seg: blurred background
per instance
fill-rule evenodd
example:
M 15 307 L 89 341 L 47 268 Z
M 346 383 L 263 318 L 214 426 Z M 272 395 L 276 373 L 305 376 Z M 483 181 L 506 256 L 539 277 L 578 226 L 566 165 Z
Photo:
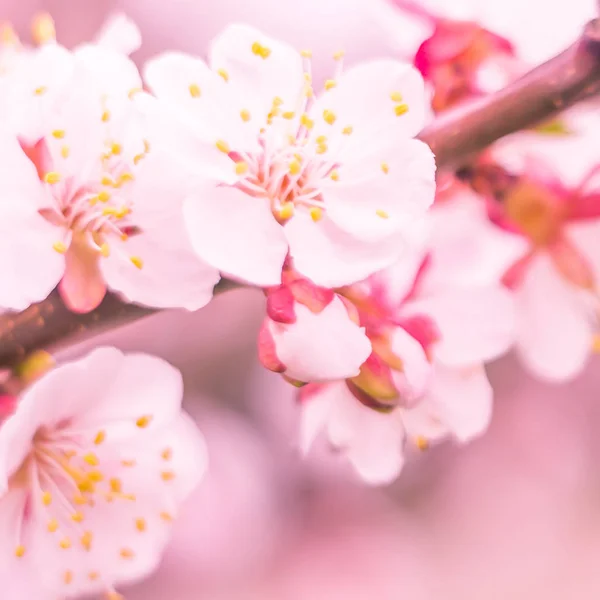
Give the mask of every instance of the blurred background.
M 390 487 L 372 490 L 357 480 L 345 463 L 323 446 L 303 461 L 294 445 L 297 423 L 292 388 L 260 367 L 255 355 L 255 339 L 264 309 L 262 294 L 249 290 L 227 292 L 199 313 L 165 312 L 93 341 L 160 355 L 184 371 L 187 409 L 196 419 L 208 442 L 211 466 L 206 480 L 186 507 L 162 566 L 150 579 L 125 591 L 128 600 L 267 600 L 399 600 L 468 600 L 595 599 L 600 597 L 600 467 L 600 361 L 593 361 L 584 375 L 569 385 L 547 386 L 528 377 L 510 355 L 488 367 L 496 393 L 495 412 L 491 428 L 483 438 L 461 449 L 447 443 L 413 458 L 398 481 Z M 125 11 L 142 28 L 143 48 L 133 56 L 138 63 L 167 48 L 205 54 L 211 37 L 229 22 L 246 21 L 301 48 L 313 49 L 316 77 L 325 78 L 332 66 L 331 53 L 344 48 L 349 64 L 370 57 L 409 57 L 429 32 L 426 26 L 401 15 L 388 0 L 27 0 L 0 0 L 0 19 L 10 20 L 25 38 L 34 12 L 45 9 L 55 17 L 60 41 L 69 46 L 93 37 L 111 11 Z M 523 57 L 534 64 L 562 50 L 594 12 L 594 0 L 572 0 L 566 3 L 543 0 L 477 0 L 458 2 L 429 0 L 425 3 L 456 17 L 476 19 L 513 39 Z M 69 349 L 69 356 L 83 353 L 86 346 Z

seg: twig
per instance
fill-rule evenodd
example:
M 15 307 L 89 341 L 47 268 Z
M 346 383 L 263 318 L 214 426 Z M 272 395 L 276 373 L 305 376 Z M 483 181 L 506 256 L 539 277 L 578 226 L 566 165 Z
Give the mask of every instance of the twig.
M 429 145 L 435 153 L 439 170 L 455 169 L 468 162 L 469 158 L 503 136 L 532 126 L 553 116 L 567 108 L 600 92 L 600 20 L 594 20 L 587 25 L 579 40 L 561 54 L 536 68 L 501 91 L 486 98 L 465 104 L 442 115 L 418 136 Z M 47 299 L 18 314 L 0 316 L 0 366 L 13 366 L 29 353 L 41 349 L 52 349 L 72 343 L 97 332 L 137 320 L 156 311 L 131 304 L 125 304 L 110 293 L 97 309 L 86 315 L 72 314 L 62 303 L 57 293 L 53 292 Z M 225 280 L 216 289 L 217 294 L 236 285 Z

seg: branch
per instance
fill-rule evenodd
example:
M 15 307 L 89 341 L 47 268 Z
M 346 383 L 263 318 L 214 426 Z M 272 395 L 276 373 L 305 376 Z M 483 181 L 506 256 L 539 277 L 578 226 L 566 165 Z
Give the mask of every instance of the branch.
M 534 69 L 502 90 L 489 96 L 469 102 L 444 113 L 422 131 L 419 137 L 430 146 L 436 156 L 439 169 L 457 168 L 466 163 L 471 157 L 502 137 L 537 124 L 580 102 L 600 93 L 600 19 L 595 19 L 586 26 L 579 40 L 559 55 Z
M 439 170 L 459 168 L 472 156 L 503 136 L 530 127 L 555 115 L 563 110 L 600 92 L 600 20 L 594 20 L 587 25 L 579 40 L 561 54 L 533 70 L 501 91 L 488 97 L 465 104 L 442 115 L 423 131 L 419 137 L 430 146 L 436 155 Z M 72 314 L 64 305 L 55 291 L 45 300 L 18 314 L 10 314 L 0 317 L 0 366 L 13 366 L 29 353 L 41 349 L 55 349 L 82 339 L 95 333 L 137 320 L 157 311 L 120 301 L 115 295 L 109 294 L 97 309 L 85 315 Z M 220 293 L 236 285 L 224 279 L 217 287 L 215 293 Z

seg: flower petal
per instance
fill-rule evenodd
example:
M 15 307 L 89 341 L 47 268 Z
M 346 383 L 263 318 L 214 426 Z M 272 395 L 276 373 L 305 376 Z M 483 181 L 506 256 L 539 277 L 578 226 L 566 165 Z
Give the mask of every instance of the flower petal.
M 188 232 L 193 247 L 201 258 L 225 274 L 242 281 L 261 286 L 278 285 L 281 281 L 281 271 L 287 252 L 287 243 L 282 229 L 272 215 L 266 199 L 251 197 L 237 189 L 229 187 L 215 187 L 198 191 L 185 202 L 184 215 Z
M 318 382 L 352 377 L 358 374 L 360 366 L 367 358 L 371 351 L 371 345 L 362 328 L 356 325 L 350 318 L 342 301 L 336 296 L 320 313 L 316 314 L 302 304 L 297 303 L 295 307 L 297 321 L 293 324 L 283 324 L 270 321 L 270 330 L 275 341 L 277 357 L 286 367 L 285 375 L 300 382 Z
M 96 36 L 95 43 L 126 55 L 130 55 L 141 47 L 142 42 L 141 33 L 137 25 L 123 13 L 116 13 L 109 16 Z
M 496 358 L 507 351 L 515 339 L 515 307 L 513 295 L 501 286 L 480 286 L 454 289 L 409 303 L 405 309 L 408 314 L 423 314 L 431 317 L 438 328 L 441 335 L 439 340 L 434 346 L 434 356 L 448 366 L 464 366 L 479 362 L 485 362 Z
M 526 366 L 537 376 L 547 381 L 565 381 L 575 377 L 582 372 L 592 348 L 593 334 L 592 319 L 580 290 L 561 278 L 546 255 L 542 254 L 533 258 L 526 272 L 521 286 L 516 292 L 518 328 L 517 349 Z

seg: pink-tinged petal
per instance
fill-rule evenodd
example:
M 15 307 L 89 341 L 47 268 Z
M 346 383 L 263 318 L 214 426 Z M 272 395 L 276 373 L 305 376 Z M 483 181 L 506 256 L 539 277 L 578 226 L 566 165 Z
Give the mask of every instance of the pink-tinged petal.
M 557 271 L 567 280 L 574 285 L 589 290 L 593 290 L 595 283 L 595 274 L 593 270 L 592 265 L 587 259 L 585 255 L 579 251 L 578 247 L 570 241 L 567 237 L 563 236 L 552 243 L 547 247 L 547 251 Z M 600 227 L 596 226 L 596 230 L 600 233 Z
M 340 159 L 345 160 L 353 155 L 362 154 L 366 148 L 382 138 L 392 137 L 398 140 L 415 136 L 424 127 L 428 103 L 426 99 L 423 79 L 418 71 L 410 65 L 389 59 L 384 59 L 361 64 L 345 71 L 338 80 L 336 87 L 323 93 L 318 99 L 310 112 L 315 121 L 314 135 L 325 135 L 330 139 L 332 150 L 340 152 Z M 324 111 L 330 111 L 335 117 L 335 121 L 331 126 L 324 118 Z M 342 133 L 346 127 L 351 127 L 353 132 L 349 136 Z
M 3 135 L 0 140 L 0 180 L 4 181 L 0 202 L 0 307 L 16 310 L 23 310 L 32 303 L 44 299 L 56 285 L 61 278 L 64 268 L 64 257 L 53 250 L 53 245 L 60 240 L 62 233 L 38 214 L 38 210 L 43 206 L 46 200 L 46 194 L 43 183 L 39 180 L 35 166 L 26 156 L 16 139 Z
M 274 372 L 281 373 L 285 372 L 286 367 L 277 356 L 277 349 L 274 337 L 270 328 L 270 321 L 265 319 L 259 331 L 257 343 L 258 349 L 258 356 L 261 363 L 265 368 Z
M 214 146 L 217 140 L 222 139 L 238 150 L 252 151 L 258 149 L 257 142 L 258 129 L 265 123 L 254 116 L 246 106 L 251 118 L 247 121 L 241 118 L 242 105 L 245 100 L 244 96 L 238 95 L 224 79 L 210 69 L 203 60 L 178 52 L 166 52 L 147 62 L 144 68 L 144 78 L 149 87 L 160 100 L 167 103 L 178 112 L 179 119 L 184 121 L 190 129 L 207 140 Z
M 257 29 L 246 25 L 234 24 L 226 28 L 212 43 L 209 54 L 209 63 L 214 72 L 224 71 L 228 79 L 227 85 L 231 87 L 231 93 L 239 98 L 259 124 L 264 125 L 273 105 L 274 98 L 281 98 L 280 111 L 296 111 L 305 82 L 300 53 L 290 46 L 265 35 Z
M 184 215 L 190 240 L 198 256 L 225 274 L 239 280 L 263 287 L 277 285 L 281 282 L 281 272 L 288 248 L 282 227 L 275 220 L 265 199 L 252 197 L 235 188 L 227 187 L 205 188 L 189 198 L 184 205 Z
M 399 326 L 413 338 L 419 342 L 430 359 L 429 351 L 432 345 L 440 339 L 441 334 L 437 325 L 430 316 L 420 314 L 416 314 L 408 317 L 401 318 L 398 322 Z
M 335 295 L 334 290 L 317 286 L 307 279 L 299 278 L 289 283 L 289 288 L 295 300 L 308 308 L 315 313 L 319 313 L 334 299 Z
M 380 485 L 389 483 L 397 477 L 404 464 L 403 444 L 404 436 L 404 429 L 398 412 L 388 413 L 381 413 L 366 407 L 355 399 L 344 382 L 324 387 L 317 401 L 330 402 L 331 406 L 327 418 L 327 434 L 331 443 L 342 451 L 363 480 L 372 485 Z
M 296 305 L 296 323 L 289 325 L 270 322 L 270 330 L 275 342 L 277 356 L 287 368 L 285 374 L 292 379 L 304 382 L 318 382 L 352 377 L 358 374 L 360 366 L 367 358 L 371 351 L 371 345 L 362 328 L 357 326 L 349 317 L 344 305 L 337 297 L 317 315 L 301 304 Z
M 573 378 L 582 372 L 591 351 L 594 331 L 588 308 L 580 294 L 580 290 L 561 277 L 552 264 L 548 256 L 541 254 L 532 259 L 520 288 L 516 291 L 517 311 L 517 349 L 526 366 L 537 376 L 547 381 L 565 381 Z
M 101 46 L 108 48 L 125 55 L 129 55 L 138 50 L 141 46 L 142 42 L 141 33 L 137 25 L 123 13 L 116 13 L 109 16 L 96 36 L 95 43 Z
M 59 286 L 59 292 L 64 303 L 72 311 L 78 313 L 87 313 L 97 308 L 104 298 L 106 291 L 106 284 L 100 266 L 100 255 L 97 249 L 91 246 L 88 239 L 81 237 L 73 240 L 65 256 L 65 271 Z
M 390 406 L 395 406 L 399 396 L 399 392 L 396 386 L 392 371 L 389 365 L 376 353 L 372 352 L 360 368 L 360 372 L 357 376 L 352 378 L 351 383 L 358 388 L 358 393 L 361 399 L 368 405 L 373 405 L 376 401 L 381 407 Z M 366 394 L 366 399 L 360 392 Z
M 418 440 L 436 440 L 450 434 L 458 441 L 464 443 L 485 432 L 489 425 L 492 414 L 493 391 L 482 366 L 462 369 L 452 369 L 436 363 L 434 377 L 428 394 L 414 409 L 402 410 L 402 418 L 409 437 Z
M 23 152 L 35 168 L 39 179 L 43 180 L 45 174 L 53 170 L 53 163 L 51 154 L 45 138 L 41 138 L 34 143 L 29 143 L 24 140 L 19 140 L 19 143 Z
M 515 340 L 515 305 L 513 296 L 507 289 L 499 286 L 471 287 L 455 289 L 410 303 L 406 308 L 407 314 L 423 314 L 431 318 L 439 330 L 439 339 L 433 349 L 434 356 L 446 365 L 456 367 L 469 365 L 478 362 L 485 362 L 496 358 L 507 351 Z
M 275 288 L 268 290 L 267 297 L 267 304 L 266 308 L 268 317 L 276 322 L 290 324 L 296 321 L 295 309 L 294 308 L 295 300 L 291 290 L 288 286 L 281 285 Z
M 302 397 L 301 401 L 299 405 L 300 411 L 300 421 L 299 444 L 301 452 L 305 455 L 307 454 L 320 433 L 325 429 L 331 411 L 337 395 L 345 385 L 344 381 L 329 384 L 309 384 L 300 390 Z M 309 392 L 304 399 L 304 392 L 309 388 Z
M 355 155 L 349 155 L 338 169 L 338 180 L 325 180 L 322 187 L 328 217 L 341 228 L 356 236 L 359 240 L 374 241 L 400 230 L 410 230 L 414 223 L 421 218 L 433 202 L 435 193 L 435 161 L 431 150 L 419 140 L 400 140 L 391 138 L 388 131 L 385 138 L 383 134 L 377 141 L 359 149 Z
M 430 212 L 432 223 L 432 248 L 430 268 L 424 282 L 425 287 L 432 292 L 439 289 L 443 290 L 449 285 L 483 285 L 497 283 L 511 266 L 528 252 L 529 246 L 526 239 L 518 235 L 504 231 L 491 223 L 487 217 L 485 204 L 479 197 L 468 192 L 461 192 L 456 198 L 435 206 Z
M 600 287 L 600 219 L 594 219 L 586 221 L 573 222 L 566 225 L 566 235 L 571 244 L 581 252 L 581 258 L 587 262 L 591 268 L 593 278 L 596 286 Z
M 432 368 L 425 351 L 422 345 L 406 331 L 400 327 L 396 327 L 393 332 L 391 342 L 391 348 L 394 354 L 399 357 L 402 362 L 403 367 L 401 372 L 394 372 L 394 380 L 400 395 L 402 405 L 413 405 L 417 399 L 421 397 L 428 387 L 432 373 Z
M 407 250 L 405 237 L 395 234 L 391 235 L 384 239 L 371 243 L 358 240 L 351 234 L 337 227 L 331 220 L 324 218 L 315 224 L 307 215 L 299 213 L 285 225 L 284 230 L 290 245 L 290 253 L 297 271 L 318 285 L 328 288 L 334 288 L 355 283 L 392 264 Z

